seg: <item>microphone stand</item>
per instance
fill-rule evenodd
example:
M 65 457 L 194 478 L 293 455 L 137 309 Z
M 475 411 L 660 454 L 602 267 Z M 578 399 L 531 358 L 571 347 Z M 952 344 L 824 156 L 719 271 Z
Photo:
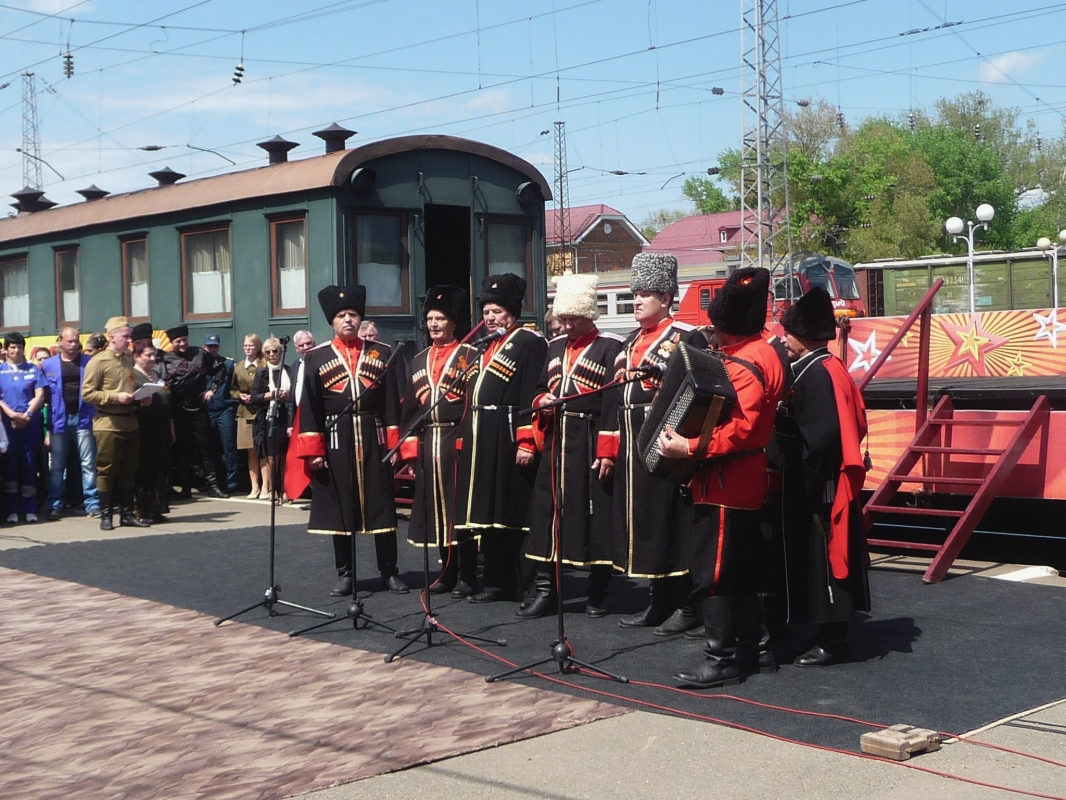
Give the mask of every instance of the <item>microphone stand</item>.
M 551 643 L 548 656 L 495 675 L 486 676 L 485 681 L 490 683 L 553 662 L 557 663 L 559 674 L 577 673 L 584 671 L 624 684 L 628 684 L 630 679 L 607 671 L 574 657 L 572 647 L 566 635 L 563 608 L 562 558 L 561 553 L 562 522 L 565 508 L 554 502 L 555 510 L 555 521 L 553 533 L 554 564 L 557 597 L 557 638 Z M 559 408 L 564 413 L 569 402 L 644 379 L 649 373 L 640 369 L 641 374 L 622 381 L 616 380 L 589 392 L 560 397 L 536 409 L 532 408 L 521 411 L 520 416 L 551 408 Z M 560 451 L 562 435 L 562 414 L 558 414 L 552 439 L 551 467 L 551 482 L 554 487 L 559 484 L 561 465 Z
M 424 589 L 421 598 L 424 611 L 423 617 L 418 627 L 397 632 L 396 638 L 409 639 L 406 643 L 384 658 L 385 663 L 390 663 L 402 653 L 425 637 L 426 648 L 431 648 L 444 642 L 433 642 L 433 633 L 440 633 L 455 639 L 475 641 L 502 646 L 508 645 L 505 639 L 495 639 L 471 634 L 455 635 L 443 630 L 437 622 L 432 610 L 429 571 L 429 541 L 423 548 Z M 401 433 L 400 444 L 427 419 L 451 390 L 456 386 L 457 378 L 453 378 L 446 388 L 440 392 L 438 398 Z M 386 462 L 402 446 L 399 444 L 381 460 Z M 460 343 L 465 343 L 478 328 L 474 328 Z M 458 545 L 454 545 L 457 557 Z
M 266 608 L 270 617 L 277 616 L 274 606 L 279 605 L 334 619 L 336 614 L 278 599 L 282 588 L 276 583 L 275 576 L 276 529 L 276 511 L 274 502 L 271 497 L 269 531 L 269 583 L 261 600 L 228 616 L 216 619 L 213 624 L 218 626 L 227 621 L 260 607 Z M 276 489 L 278 485 L 278 457 L 277 412 L 280 403 L 276 398 L 268 409 L 267 420 L 268 424 L 267 437 L 272 442 L 275 455 L 272 470 L 272 484 Z M 284 369 L 287 344 L 282 344 L 282 369 Z
M 373 626 L 396 633 L 396 629 L 389 625 L 380 621 L 365 613 L 363 601 L 358 597 L 357 580 L 357 554 L 354 505 L 355 497 L 354 491 L 351 496 L 351 530 L 350 534 L 352 583 L 352 599 L 345 612 L 345 619 L 350 619 L 354 630 L 360 630 L 359 621 L 363 621 L 362 630 Z M 366 388 L 348 401 L 346 405 L 326 427 L 327 436 L 345 415 L 349 415 L 364 396 L 380 385 L 404 347 L 402 340 L 394 350 L 381 372 Z M 307 627 L 289 632 L 291 638 L 316 630 L 339 620 L 330 619 Z M 353 470 L 355 469 L 354 442 L 349 438 L 348 446 Z M 342 521 L 345 519 L 339 491 L 336 494 L 339 515 Z M 329 447 L 326 451 L 327 469 L 332 469 L 329 458 Z M 350 377 L 355 381 L 359 380 L 357 374 Z M 353 418 L 352 425 L 357 424 Z M 360 510 L 365 514 L 365 509 Z

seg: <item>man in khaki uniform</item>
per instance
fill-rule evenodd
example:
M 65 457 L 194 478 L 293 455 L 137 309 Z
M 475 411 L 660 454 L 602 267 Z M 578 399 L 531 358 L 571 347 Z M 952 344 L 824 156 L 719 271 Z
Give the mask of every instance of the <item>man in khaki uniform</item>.
M 85 368 L 82 398 L 96 408 L 93 430 L 97 445 L 97 483 L 101 517 L 100 530 L 113 530 L 113 501 L 117 498 L 120 511 L 120 524 L 124 526 L 148 527 L 134 516 L 134 489 L 139 443 L 132 356 L 128 352 L 131 330 L 125 317 L 111 317 L 106 324 L 109 346 L 94 356 Z

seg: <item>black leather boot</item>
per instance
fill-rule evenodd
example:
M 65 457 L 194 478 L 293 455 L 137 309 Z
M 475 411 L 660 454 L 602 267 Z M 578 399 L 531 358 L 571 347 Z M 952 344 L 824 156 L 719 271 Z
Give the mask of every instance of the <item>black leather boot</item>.
M 113 520 L 113 510 L 111 497 L 111 493 L 107 491 L 98 491 L 98 495 L 100 515 L 100 529 L 106 531 L 110 531 L 114 529 Z
M 769 674 L 778 672 L 778 665 L 768 645 L 768 636 L 764 636 L 762 621 L 762 607 L 757 596 L 753 594 L 735 596 L 733 609 L 737 639 L 737 667 L 743 676 L 757 673 Z
M 120 509 L 120 525 L 127 527 L 138 527 L 143 528 L 150 527 L 150 524 L 140 521 L 136 516 L 134 512 L 134 489 L 119 489 Z
M 847 639 L 848 623 L 823 623 L 820 627 L 813 646 L 794 660 L 795 665 L 801 667 L 823 667 L 843 662 L 847 660 L 849 653 L 849 648 Z
M 706 634 L 703 661 L 693 669 L 681 670 L 674 675 L 681 688 L 705 689 L 739 684 L 742 678 L 736 664 L 737 647 L 733 615 L 733 599 L 728 596 L 703 598 L 700 603 Z
M 763 651 L 768 649 L 776 664 L 792 662 L 796 654 L 791 632 L 787 623 L 787 605 L 784 601 L 782 593 L 768 593 L 758 595 L 763 611 L 763 638 L 760 644 L 760 665 L 764 660 Z
M 618 620 L 619 628 L 655 627 L 661 625 L 669 618 L 676 608 L 673 597 L 670 578 L 653 578 L 650 583 L 650 605 L 638 614 L 624 616 Z
M 548 616 L 557 612 L 558 596 L 554 586 L 553 573 L 546 571 L 538 571 L 535 578 L 536 596 L 531 603 L 519 609 L 516 613 L 515 617 L 528 619 Z
M 590 618 L 601 618 L 607 615 L 607 599 L 613 570 L 610 565 L 596 564 L 591 567 L 588 580 L 588 599 L 585 611 L 586 616 Z
M 653 634 L 659 636 L 668 636 L 683 633 L 689 630 L 699 627 L 700 623 L 691 596 L 694 588 L 688 575 L 674 577 L 670 579 L 676 609 L 669 618 L 653 630 Z

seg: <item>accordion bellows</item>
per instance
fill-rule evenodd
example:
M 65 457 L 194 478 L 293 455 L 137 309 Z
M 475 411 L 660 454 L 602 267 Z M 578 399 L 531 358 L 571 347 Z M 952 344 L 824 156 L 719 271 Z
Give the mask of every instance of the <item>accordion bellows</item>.
M 648 473 L 655 477 L 682 483 L 687 482 L 702 461 L 698 455 L 683 459 L 665 458 L 659 452 L 657 441 L 665 426 L 670 425 L 684 438 L 699 438 L 701 446 L 697 448 L 697 454 L 705 450 L 715 426 L 727 417 L 736 401 L 736 394 L 722 358 L 708 350 L 692 347 L 681 341 L 668 360 L 660 387 L 637 436 L 636 443 L 641 460 Z

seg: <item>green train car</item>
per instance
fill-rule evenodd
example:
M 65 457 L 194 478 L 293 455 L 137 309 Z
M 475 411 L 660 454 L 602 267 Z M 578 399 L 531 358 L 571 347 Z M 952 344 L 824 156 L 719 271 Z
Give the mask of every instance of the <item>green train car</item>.
M 934 299 L 933 313 L 968 313 L 970 309 L 967 257 L 938 255 L 909 260 L 887 259 L 855 264 L 861 293 L 871 316 L 905 316 L 915 307 L 937 278 L 944 278 L 944 284 Z M 994 251 L 974 253 L 975 310 L 980 312 L 1019 309 L 1043 309 L 1053 307 L 1052 261 L 1036 248 L 1015 252 Z M 1060 300 L 1066 298 L 1066 276 L 1063 269 L 1058 276 Z

